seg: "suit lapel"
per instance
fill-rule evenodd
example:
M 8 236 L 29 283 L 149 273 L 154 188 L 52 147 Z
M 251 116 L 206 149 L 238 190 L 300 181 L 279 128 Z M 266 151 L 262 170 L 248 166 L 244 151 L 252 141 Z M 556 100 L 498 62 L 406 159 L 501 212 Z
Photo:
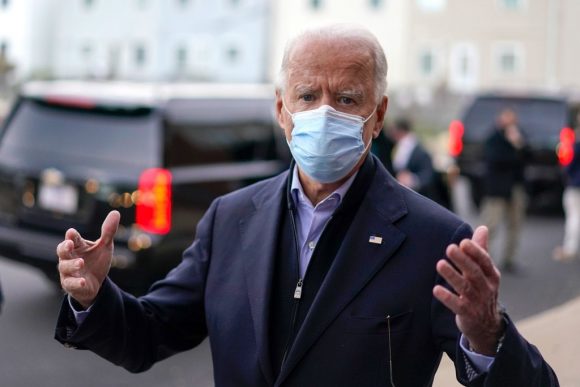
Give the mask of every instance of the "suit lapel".
M 273 184 L 267 185 L 263 191 L 255 195 L 254 200 L 255 210 L 239 221 L 245 269 L 245 275 L 259 358 L 262 372 L 270 385 L 274 383 L 270 360 L 268 335 L 269 331 L 269 310 L 275 253 L 283 201 L 280 197 L 285 197 L 284 188 L 287 174 L 282 174 Z
M 299 331 L 276 384 L 281 383 L 289 374 L 319 337 L 339 314 L 386 263 L 406 237 L 392 223 L 406 213 L 406 207 L 390 176 L 383 170 L 379 169 L 366 197 L 358 211 L 341 246 Z M 381 243 L 370 243 L 370 236 L 382 237 Z M 382 202 L 384 207 L 380 207 Z

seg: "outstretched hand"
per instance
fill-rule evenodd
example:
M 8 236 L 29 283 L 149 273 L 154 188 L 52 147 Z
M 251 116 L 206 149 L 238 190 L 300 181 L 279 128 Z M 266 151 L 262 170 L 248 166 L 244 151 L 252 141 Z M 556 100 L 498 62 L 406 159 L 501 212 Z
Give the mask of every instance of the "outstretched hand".
M 119 225 L 120 215 L 118 211 L 111 211 L 103 222 L 99 239 L 95 241 L 90 241 L 83 239 L 76 229 L 69 229 L 65 234 L 65 240 L 57 246 L 57 254 L 59 259 L 58 268 L 62 289 L 85 308 L 89 307 L 94 301 L 104 280 L 109 272 L 113 253 L 113 239 Z
M 471 240 L 467 239 L 461 241 L 459 245 L 453 244 L 448 246 L 446 253 L 450 261 L 440 260 L 436 267 L 438 272 L 449 284 L 454 289 L 455 293 L 440 285 L 434 286 L 433 295 L 456 315 L 456 322 L 459 329 L 468 340 L 471 348 L 476 352 L 485 355 L 495 355 L 498 341 L 502 334 L 503 326 L 503 320 L 498 309 L 498 299 L 500 280 L 500 272 L 494 265 L 488 251 L 488 229 L 484 226 L 480 226 L 475 231 Z

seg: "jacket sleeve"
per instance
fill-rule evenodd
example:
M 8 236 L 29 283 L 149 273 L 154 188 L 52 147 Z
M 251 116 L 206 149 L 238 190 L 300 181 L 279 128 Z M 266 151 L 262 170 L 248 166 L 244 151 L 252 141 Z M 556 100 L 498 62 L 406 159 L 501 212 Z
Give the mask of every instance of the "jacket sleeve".
M 88 349 L 117 365 L 121 366 L 132 372 L 141 372 L 150 368 L 153 364 L 178 352 L 190 349 L 201 343 L 207 335 L 204 307 L 204 293 L 206 277 L 211 254 L 211 235 L 219 198 L 210 207 L 198 225 L 195 241 L 184 253 L 182 262 L 168 274 L 166 278 L 154 284 L 145 296 L 138 298 L 124 292 L 108 279 L 105 280 L 97 298 L 85 320 L 77 327 L 72 311 L 66 298 L 63 302 L 57 323 L 55 338 L 66 346 L 82 349 Z
M 553 370 L 543 358 L 537 348 L 528 342 L 520 335 L 512 321 L 507 316 L 507 323 L 504 341 L 489 371 L 469 381 L 467 373 L 469 366 L 464 356 L 457 356 L 456 367 L 458 379 L 462 384 L 475 387 L 491 387 L 514 386 L 539 387 L 556 387 L 560 385 Z

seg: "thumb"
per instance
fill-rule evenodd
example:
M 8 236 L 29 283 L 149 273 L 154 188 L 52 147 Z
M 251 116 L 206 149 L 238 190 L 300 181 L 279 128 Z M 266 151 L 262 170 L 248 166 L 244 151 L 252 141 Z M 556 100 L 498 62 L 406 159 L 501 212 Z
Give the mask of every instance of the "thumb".
M 486 251 L 488 251 L 488 247 L 489 233 L 488 228 L 485 226 L 480 226 L 476 228 L 472 237 L 472 241 L 479 245 L 480 246 Z
M 111 244 L 116 233 L 119 225 L 120 219 L 120 213 L 117 211 L 111 211 L 107 216 L 103 222 L 101 229 L 101 235 L 100 239 L 103 244 L 107 245 Z

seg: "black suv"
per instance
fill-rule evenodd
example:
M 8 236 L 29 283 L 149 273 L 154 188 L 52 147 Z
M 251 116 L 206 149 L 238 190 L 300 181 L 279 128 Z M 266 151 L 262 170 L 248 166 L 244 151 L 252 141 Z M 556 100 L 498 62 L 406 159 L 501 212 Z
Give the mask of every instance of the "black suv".
M 55 249 L 68 227 L 75 227 L 85 238 L 94 239 L 99 236 L 101 223 L 108 212 L 114 208 L 121 212 L 121 224 L 115 240 L 116 248 L 110 276 L 123 287 L 135 293 L 141 293 L 154 281 L 160 278 L 181 259 L 181 252 L 192 242 L 196 224 L 212 200 L 218 196 L 277 173 L 288 166 L 286 145 L 276 133 L 282 131 L 275 126 L 273 111 L 273 91 L 269 86 L 251 85 L 173 85 L 79 84 L 61 83 L 31 84 L 26 87 L 0 129 L 0 255 L 35 266 L 55 280 L 57 275 Z
M 519 96 L 500 94 L 484 94 L 476 97 L 465 109 L 460 120 L 452 121 L 449 127 L 450 143 L 449 151 L 454 158 L 461 174 L 469 179 L 474 203 L 479 206 L 483 192 L 483 176 L 485 172 L 485 166 L 483 158 L 483 144 L 493 129 L 496 118 L 502 109 L 510 108 L 517 113 L 518 120 L 529 146 L 529 157 L 524 173 L 526 189 L 531 200 L 529 202 L 532 209 L 550 209 L 560 208 L 564 181 L 561 167 L 569 161 L 571 144 L 569 140 L 571 136 L 570 122 L 578 108 L 574 108 L 567 98 L 544 96 Z

